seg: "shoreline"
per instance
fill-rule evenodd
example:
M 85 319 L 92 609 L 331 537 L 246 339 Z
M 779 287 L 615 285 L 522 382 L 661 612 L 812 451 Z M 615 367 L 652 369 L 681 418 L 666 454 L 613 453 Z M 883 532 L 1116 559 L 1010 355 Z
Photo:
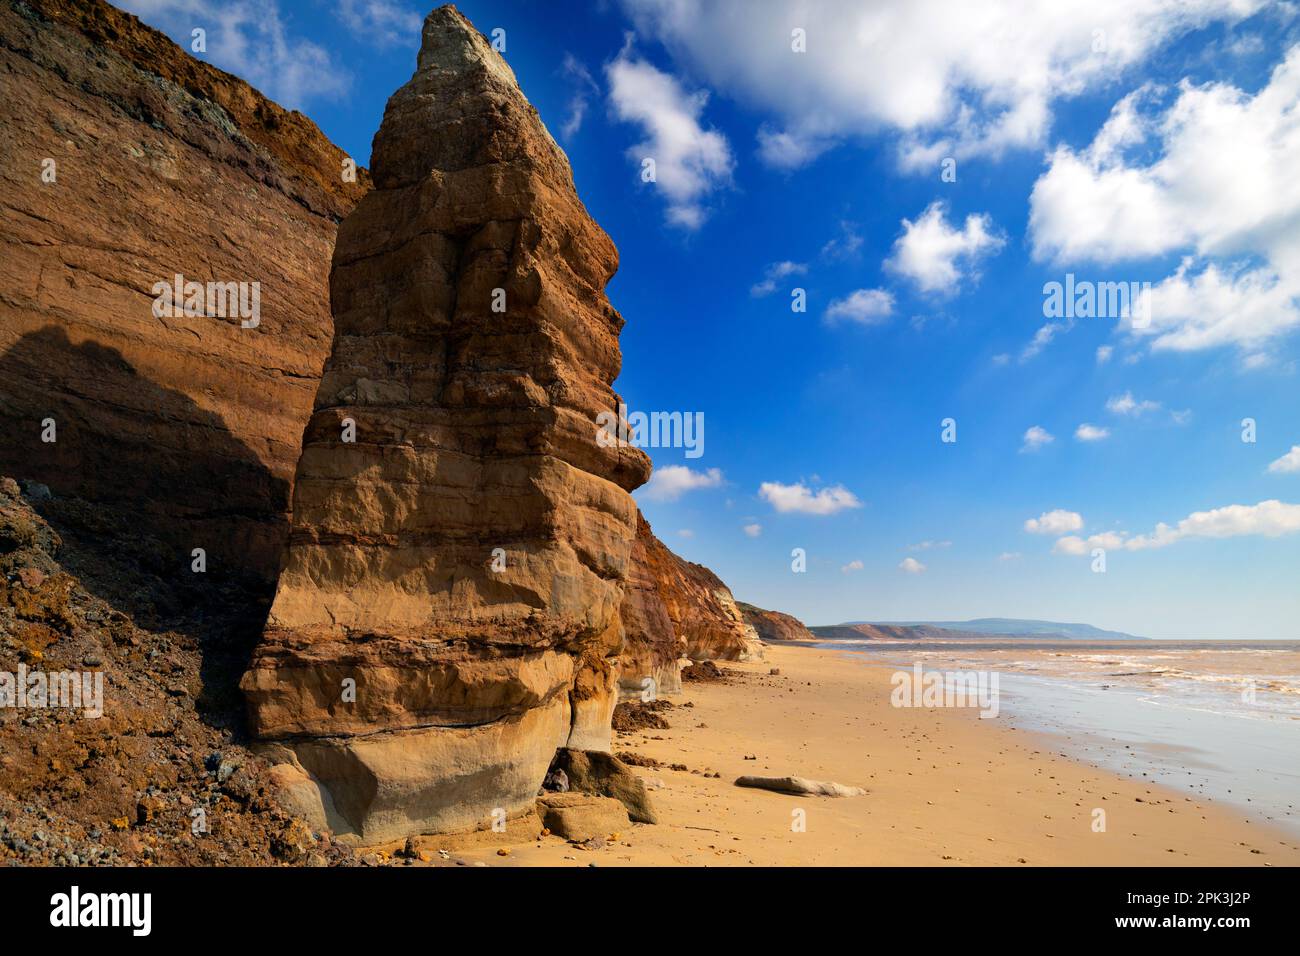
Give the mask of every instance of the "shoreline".
M 725 682 L 685 684 L 666 714 L 670 729 L 615 734 L 614 749 L 659 761 L 661 768 L 632 767 L 648 786 L 661 823 L 635 824 L 601 850 L 582 850 L 554 836 L 509 841 L 509 855 L 498 855 L 497 844 L 455 851 L 464 862 L 511 866 L 902 865 L 1005 866 L 1030 865 L 1235 866 L 1300 864 L 1300 838 L 1228 805 L 1111 772 L 1062 754 L 1050 735 L 1011 727 L 999 719 L 982 720 L 970 709 L 895 708 L 889 705 L 891 665 L 843 650 L 769 645 L 764 663 L 724 663 Z M 745 774 L 804 777 L 866 788 L 866 796 L 841 798 L 794 796 L 734 786 L 734 779 Z M 1105 832 L 1094 832 L 1095 810 L 1105 811 Z M 438 847 L 439 837 L 424 837 L 421 847 Z

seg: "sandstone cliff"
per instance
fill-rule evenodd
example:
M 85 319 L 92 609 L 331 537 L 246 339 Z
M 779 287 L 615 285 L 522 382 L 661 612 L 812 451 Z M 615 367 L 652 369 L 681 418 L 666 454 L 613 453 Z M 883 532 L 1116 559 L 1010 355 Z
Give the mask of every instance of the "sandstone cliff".
M 326 276 L 337 223 L 368 188 L 367 173 L 345 182 L 342 154 L 303 115 L 285 111 L 233 76 L 196 60 L 162 35 L 99 0 L 0 0 L 0 289 L 0 471 L 39 480 L 55 491 L 55 502 L 82 497 L 101 515 L 112 510 L 169 543 L 157 560 L 187 569 L 193 547 L 205 548 L 210 566 L 272 580 L 286 533 L 290 483 L 331 332 Z M 237 316 L 154 315 L 154 286 L 179 274 L 189 281 L 259 284 L 260 321 L 251 328 Z M 47 419 L 54 422 L 54 442 L 42 441 Z
M 680 558 L 655 537 L 648 522 L 638 513 L 637 541 L 622 609 L 627 638 L 620 660 L 620 690 L 627 697 L 650 691 L 658 695 L 680 691 L 679 659 L 685 657 L 695 660 L 755 660 L 763 657 L 759 635 L 746 620 L 727 586 L 711 570 Z
M 766 642 L 799 641 L 813 641 L 818 639 L 802 622 L 790 615 L 780 612 L 767 610 L 739 601 L 737 604 L 746 622 L 755 629 L 760 639 Z
M 265 634 L 243 681 L 253 732 L 281 746 L 306 812 L 370 843 L 411 833 L 488 826 L 498 807 L 511 816 L 529 809 L 557 747 L 608 750 L 624 580 L 636 530 L 636 507 L 628 492 L 648 478 L 649 460 L 635 448 L 603 447 L 596 441 L 596 417 L 620 404 L 610 385 L 620 370 L 618 335 L 623 322 L 602 291 L 617 267 L 617 251 L 577 198 L 567 159 L 523 96 L 508 65 L 456 9 L 442 6 L 427 17 L 415 75 L 390 100 L 371 157 L 375 187 L 341 225 L 330 277 L 335 333 L 297 469 L 290 545 Z

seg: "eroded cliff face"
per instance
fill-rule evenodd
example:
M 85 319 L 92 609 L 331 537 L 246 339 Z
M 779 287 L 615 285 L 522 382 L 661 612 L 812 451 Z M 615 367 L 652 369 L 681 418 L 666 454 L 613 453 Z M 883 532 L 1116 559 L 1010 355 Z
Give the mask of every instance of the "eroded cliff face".
M 204 547 L 212 570 L 236 568 L 266 581 L 273 579 L 285 538 L 289 490 L 303 429 L 331 338 L 326 276 L 337 224 L 367 189 L 367 173 L 345 182 L 342 155 L 303 115 L 285 111 L 236 78 L 194 59 L 162 35 L 99 0 L 0 0 L 0 307 L 0 471 L 47 484 L 59 502 L 82 497 L 101 516 L 110 510 L 129 515 L 132 526 L 168 542 L 178 575 L 195 547 Z M 153 286 L 179 275 L 192 282 L 259 283 L 260 322 L 245 328 L 241 316 L 155 315 Z
M 782 612 L 767 610 L 742 602 L 736 602 L 746 622 L 753 627 L 762 641 L 767 642 L 798 641 L 815 641 L 817 638 L 802 622 L 790 615 Z
M 619 687 L 624 696 L 669 694 L 681 691 L 679 659 L 756 661 L 764 656 L 758 634 L 746 620 L 727 586 L 709 568 L 684 560 L 667 548 L 654 534 L 648 522 L 638 513 L 637 538 L 622 607 L 627 638 L 620 659 Z
M 375 188 L 341 225 L 330 274 L 335 333 L 296 473 L 290 546 L 264 638 L 243 680 L 253 731 L 278 747 L 307 812 L 369 843 L 409 834 L 488 826 L 497 807 L 512 815 L 529 809 L 556 748 L 608 749 L 618 655 L 624 638 L 619 612 L 636 530 L 636 507 L 628 492 L 648 478 L 649 461 L 639 450 L 598 444 L 595 417 L 620 403 L 610 387 L 620 368 L 618 336 L 623 322 L 602 291 L 617 267 L 616 249 L 578 200 L 567 160 L 523 96 L 509 67 L 462 15 L 445 6 L 427 17 L 415 76 L 390 99 L 371 157 Z

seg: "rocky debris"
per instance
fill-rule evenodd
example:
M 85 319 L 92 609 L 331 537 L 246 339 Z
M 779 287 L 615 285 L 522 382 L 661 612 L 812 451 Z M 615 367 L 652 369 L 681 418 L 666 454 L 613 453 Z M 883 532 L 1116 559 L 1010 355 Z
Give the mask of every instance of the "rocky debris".
M 654 758 L 649 756 L 630 751 L 620 751 L 616 755 L 623 763 L 629 766 L 633 766 L 652 769 L 658 768 L 662 766 L 661 762 Z
M 448 5 L 426 18 L 416 73 L 390 100 L 372 152 L 374 187 L 341 224 L 330 277 L 335 334 L 296 472 L 291 540 L 265 633 L 243 680 L 252 730 L 317 787 L 316 820 L 368 843 L 489 823 L 494 807 L 513 813 L 530 807 L 558 746 L 608 750 L 622 627 L 618 612 L 637 520 L 631 491 L 648 478 L 649 460 L 639 449 L 597 442 L 597 417 L 621 404 L 610 385 L 619 372 L 621 319 L 603 292 L 618 263 L 615 247 L 578 200 L 568 162 L 524 97 L 508 65 L 464 17 Z
M 545 827 L 553 834 L 575 843 L 586 843 L 593 840 L 604 841 L 608 835 L 626 829 L 630 824 L 629 815 L 623 804 L 612 798 L 589 794 L 571 792 L 544 796 L 537 798 L 537 809 Z
M 632 821 L 654 825 L 658 820 L 643 782 L 619 758 L 607 753 L 586 751 L 564 748 L 557 752 L 555 763 L 560 772 L 566 772 L 571 791 L 594 794 L 616 799 L 625 806 Z
M 719 682 L 725 679 L 725 672 L 715 663 L 711 661 L 702 661 L 685 666 L 682 671 L 682 681 L 687 682 Z
M 329 347 L 328 264 L 337 224 L 369 187 L 365 169 L 351 183 L 342 178 L 344 156 L 304 115 L 284 110 L 238 79 L 190 56 L 164 36 L 101 0 L 0 0 L 0 72 L 6 79 L 0 104 L 0 289 L 0 471 L 31 478 L 52 490 L 56 503 L 79 497 L 92 505 L 91 523 L 114 511 L 166 546 L 151 559 L 187 573 L 192 548 L 203 547 L 211 567 L 237 568 L 265 584 L 273 579 L 286 534 L 289 487 L 317 381 Z M 155 316 L 155 283 L 172 283 L 178 273 L 187 281 L 231 283 L 258 283 L 259 322 L 245 329 L 241 315 L 204 314 Z M 55 442 L 42 441 L 46 420 L 53 420 Z
M 756 631 L 746 622 L 728 587 L 711 570 L 678 557 L 657 539 L 645 519 L 639 516 L 630 580 L 637 582 L 653 581 L 659 602 L 645 586 L 625 594 L 627 637 L 620 660 L 619 684 L 624 696 L 642 694 L 647 676 L 653 681 L 651 688 L 655 695 L 679 691 L 678 660 L 684 656 L 694 660 L 760 660 L 764 653 Z M 665 617 L 672 630 L 664 627 Z
M 778 777 L 746 776 L 738 777 L 735 781 L 735 786 L 765 789 L 787 794 L 838 797 L 849 797 L 865 795 L 867 791 L 863 788 L 846 786 L 837 783 L 810 780 L 796 776 Z
M 762 641 L 773 643 L 793 641 L 816 641 L 816 636 L 801 622 L 792 616 L 782 612 L 765 610 L 743 602 L 736 603 L 746 623 L 753 627 Z
M 673 707 L 672 702 L 661 700 L 646 702 L 627 701 L 619 703 L 614 710 L 612 721 L 612 729 L 620 733 L 629 733 L 647 729 L 670 729 L 670 725 L 662 715 Z
M 237 742 L 235 700 L 207 692 L 207 679 L 232 679 L 217 642 L 192 620 L 177 621 L 177 628 L 147 629 L 90 590 L 63 566 L 71 550 L 22 495 L 13 479 L 0 478 L 0 672 L 77 675 L 102 675 L 102 716 L 92 716 L 99 709 L 0 705 L 0 861 L 36 865 L 211 865 L 336 864 L 352 862 L 351 851 L 297 819 L 274 799 L 266 764 Z M 129 546 L 129 531 L 119 540 Z

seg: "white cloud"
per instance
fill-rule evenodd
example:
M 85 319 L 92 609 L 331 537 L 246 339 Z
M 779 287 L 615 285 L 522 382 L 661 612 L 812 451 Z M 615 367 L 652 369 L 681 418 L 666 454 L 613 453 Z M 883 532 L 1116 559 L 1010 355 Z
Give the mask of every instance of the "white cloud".
M 988 215 L 968 215 L 961 229 L 954 228 L 946 221 L 946 205 L 941 201 L 935 201 L 914 221 L 903 219 L 903 233 L 895 242 L 891 256 L 885 263 L 886 268 L 911 280 L 923 291 L 947 295 L 956 292 L 962 279 L 971 276 L 980 258 L 999 249 L 1006 241 L 996 233 Z
M 1010 561 L 1019 560 L 1022 556 L 1020 552 L 1002 552 L 999 556 L 999 561 Z
M 1162 523 L 1151 533 L 1128 539 L 1124 545 L 1129 551 L 1163 547 L 1180 540 L 1193 537 L 1220 538 L 1254 535 L 1275 537 L 1300 531 L 1300 504 L 1283 503 L 1277 500 L 1267 500 L 1252 506 L 1242 505 L 1231 505 L 1207 511 L 1196 512 L 1181 520 L 1172 528 Z
M 860 560 L 855 559 L 840 568 L 842 573 L 848 573 L 863 570 L 864 568 L 864 563 Z
M 188 51 L 193 27 L 200 25 L 207 31 L 207 52 L 198 56 L 240 77 L 287 108 L 299 108 L 313 98 L 342 95 L 350 86 L 350 75 L 332 60 L 328 51 L 317 44 L 291 36 L 275 0 L 228 0 L 122 0 L 117 4 L 150 25 L 169 34 Z
M 676 532 L 679 537 L 686 539 L 694 538 L 695 532 L 691 529 L 680 529 Z
M 1093 0 L 1087 3 L 1026 3 L 1021 0 L 983 0 L 958 4 L 947 0 L 825 0 L 795 5 L 786 0 L 712 0 L 704 5 L 678 0 L 622 0 L 640 30 L 658 37 L 681 63 L 712 86 L 768 112 L 774 119 L 759 132 L 760 156 L 783 169 L 809 161 L 844 137 L 877 135 L 882 129 L 896 133 L 899 159 L 905 167 L 933 171 L 941 157 L 996 156 L 1006 150 L 1044 145 L 1055 102 L 1110 84 L 1176 36 L 1217 19 L 1235 20 L 1252 12 L 1262 0 Z M 791 30 L 806 30 L 807 53 L 791 51 Z M 1097 30 L 1105 40 L 1105 52 L 1092 50 Z
M 894 303 L 894 296 L 887 291 L 879 289 L 858 289 L 846 297 L 833 300 L 826 309 L 825 318 L 830 324 L 842 320 L 850 321 L 862 325 L 880 325 L 892 314 Z
M 383 47 L 406 44 L 416 48 L 420 44 L 423 18 L 416 10 L 406 6 L 398 0 L 339 0 L 338 11 L 341 19 L 352 33 L 378 46 Z
M 1291 473 L 1300 472 L 1300 445 L 1293 445 L 1286 454 L 1270 463 L 1267 469 L 1268 473 Z
M 910 551 L 920 552 L 935 549 L 944 549 L 950 547 L 952 542 L 948 540 L 942 540 L 938 541 L 930 540 L 925 540 L 908 546 Z
M 675 77 L 634 56 L 628 44 L 606 68 L 611 109 L 618 119 L 639 125 L 647 138 L 628 150 L 628 156 L 640 167 L 645 157 L 654 159 L 657 186 L 667 201 L 668 222 L 691 230 L 701 226 L 708 212 L 704 201 L 717 189 L 729 183 L 734 164 L 727 139 L 719 130 L 702 128 L 700 120 L 709 95 L 703 91 L 688 93 Z
M 1053 549 L 1054 553 L 1081 555 L 1096 547 L 1134 551 L 1162 548 L 1182 540 L 1193 538 L 1219 539 L 1244 536 L 1275 537 L 1300 532 L 1300 505 L 1270 500 L 1253 505 L 1231 505 L 1207 511 L 1196 512 L 1181 520 L 1174 527 L 1160 522 L 1153 531 L 1147 534 L 1131 536 L 1123 532 L 1107 532 L 1091 536 L 1085 540 L 1075 536 L 1066 536 L 1057 541 Z
M 580 130 L 588 110 L 591 97 L 600 93 L 599 87 L 584 64 L 579 61 L 571 54 L 566 52 L 562 64 L 561 73 L 570 84 L 573 90 L 568 103 L 568 113 L 561 127 L 561 137 L 566 140 L 570 139 Z
M 1150 400 L 1136 400 L 1130 390 L 1122 394 L 1113 396 L 1106 403 L 1107 410 L 1115 414 L 1125 416 L 1139 416 L 1146 412 L 1159 410 L 1161 403 Z
M 695 490 L 720 487 L 723 483 L 723 474 L 719 468 L 711 468 L 704 472 L 696 472 L 686 466 L 678 465 L 670 465 L 653 469 L 650 481 L 639 491 L 649 500 L 663 502 L 677 501 L 684 493 Z
M 911 557 L 906 557 L 899 563 L 898 567 L 905 572 L 913 574 L 920 574 L 926 570 L 926 565 Z
M 841 234 L 829 240 L 822 246 L 820 253 L 822 257 L 832 260 L 844 260 L 854 258 L 858 253 L 864 242 L 863 237 L 858 233 L 855 224 L 845 221 L 841 221 L 840 226 Z
M 1024 433 L 1021 451 L 1035 451 L 1055 440 L 1052 435 L 1040 426 L 1033 425 Z
M 1075 432 L 1075 438 L 1080 441 L 1087 442 L 1093 442 L 1103 440 L 1109 437 L 1110 433 L 1108 428 L 1097 426 L 1087 423 L 1081 423 L 1077 428 Z
M 1083 517 L 1078 513 L 1061 509 L 1056 509 L 1045 513 L 1034 519 L 1027 519 L 1024 524 L 1024 530 L 1031 533 L 1059 535 L 1067 532 L 1080 530 L 1084 525 Z
M 793 262 L 788 260 L 770 264 L 765 270 L 763 279 L 751 287 L 750 293 L 754 297 L 761 297 L 772 294 L 776 289 L 778 282 L 790 276 L 806 274 L 807 270 L 807 264 Z
M 743 526 L 743 530 L 746 535 L 752 538 L 756 538 L 760 536 L 762 532 L 762 526 L 758 523 L 751 523 Z
M 843 510 L 861 507 L 861 503 L 854 494 L 840 485 L 823 488 L 815 492 L 802 483 L 787 485 L 777 482 L 765 482 L 760 485 L 759 496 L 772 505 L 778 513 L 798 513 L 814 515 L 830 515 Z
M 1122 320 L 1121 329 L 1134 340 L 1148 341 L 1153 349 L 1188 351 L 1232 345 L 1248 355 L 1263 354 L 1266 343 L 1300 325 L 1300 178 L 1294 174 L 1300 163 L 1300 47 L 1294 45 L 1263 88 L 1252 94 L 1225 83 L 1180 84 L 1171 103 L 1163 90 L 1145 86 L 1123 98 L 1088 148 L 1077 151 L 1063 145 L 1054 151 L 1031 196 L 1030 233 L 1036 259 L 1112 263 L 1183 254 L 1178 270 L 1151 287 L 1149 321 Z
M 1112 356 L 1113 352 L 1113 347 L 1108 345 L 1098 346 L 1096 353 L 1096 360 L 1097 364 L 1104 364 L 1108 362 Z
M 1020 355 L 1020 360 L 1024 362 L 1037 356 L 1056 336 L 1060 332 L 1068 332 L 1072 327 L 1073 323 L 1069 321 L 1049 321 L 1039 328 L 1030 343 L 1025 346 Z

